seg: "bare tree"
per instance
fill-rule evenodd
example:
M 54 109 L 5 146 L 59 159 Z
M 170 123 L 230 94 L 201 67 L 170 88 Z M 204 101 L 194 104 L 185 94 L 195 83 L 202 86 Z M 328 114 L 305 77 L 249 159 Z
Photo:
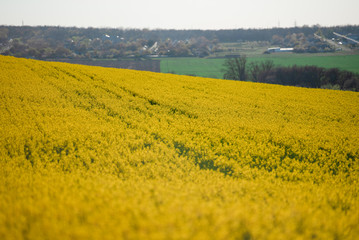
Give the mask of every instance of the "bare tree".
M 261 63 L 255 62 L 251 63 L 249 69 L 249 76 L 252 81 L 257 82 L 265 82 L 271 71 L 274 67 L 274 64 L 272 60 L 265 60 L 267 61 L 259 62 Z
M 246 67 L 247 59 L 246 55 L 244 55 L 237 58 L 230 58 L 225 61 L 224 66 L 225 67 L 224 72 L 224 79 L 228 79 L 245 81 L 246 79 Z

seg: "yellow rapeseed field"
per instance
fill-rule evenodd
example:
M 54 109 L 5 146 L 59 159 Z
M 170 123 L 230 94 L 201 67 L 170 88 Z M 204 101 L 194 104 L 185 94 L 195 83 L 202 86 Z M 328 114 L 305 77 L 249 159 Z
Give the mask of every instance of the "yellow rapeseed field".
M 220 80 L 136 71 L 53 63 L 0 56 L 0 239 L 245 239 L 359 239 L 359 93 Z

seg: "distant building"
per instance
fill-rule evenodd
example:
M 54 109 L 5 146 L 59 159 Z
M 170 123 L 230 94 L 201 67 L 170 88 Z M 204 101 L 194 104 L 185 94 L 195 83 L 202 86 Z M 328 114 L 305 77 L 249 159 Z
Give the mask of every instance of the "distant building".
M 271 53 L 282 52 L 293 52 L 294 48 L 285 48 L 276 47 L 272 48 L 268 48 L 267 52 Z

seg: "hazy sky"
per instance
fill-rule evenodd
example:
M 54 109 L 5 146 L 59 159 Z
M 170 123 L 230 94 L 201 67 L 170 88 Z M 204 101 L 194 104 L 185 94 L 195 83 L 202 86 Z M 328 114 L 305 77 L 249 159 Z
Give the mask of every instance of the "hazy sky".
M 288 27 L 307 25 L 319 24 L 323 26 L 346 25 L 346 24 L 359 25 L 359 0 L 252 0 L 243 1 L 239 0 L 119 0 L 0 0 L 0 25 L 22 25 L 22 21 L 26 25 L 36 26 L 51 25 L 60 26 L 128 28 L 140 28 L 203 29 L 255 28 Z

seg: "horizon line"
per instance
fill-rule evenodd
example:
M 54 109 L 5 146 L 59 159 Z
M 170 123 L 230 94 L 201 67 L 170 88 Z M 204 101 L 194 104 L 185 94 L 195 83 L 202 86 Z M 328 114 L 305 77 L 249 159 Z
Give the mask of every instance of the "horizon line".
M 18 25 L 10 25 L 0 24 L 0 27 L 48 27 L 67 28 L 90 29 L 107 29 L 130 30 L 144 30 L 155 31 L 162 30 L 167 31 L 165 30 L 178 31 L 212 31 L 235 30 L 258 30 L 279 29 L 283 29 L 306 28 L 321 28 L 344 27 L 359 27 L 359 24 L 353 24 L 333 25 L 323 25 L 317 24 L 309 25 L 305 24 L 301 26 L 282 27 L 278 26 L 268 27 L 253 27 L 231 28 L 220 28 L 216 29 L 202 28 L 154 28 L 142 27 L 144 28 L 136 27 L 126 27 L 118 26 L 120 27 L 100 26 L 95 27 L 93 26 L 76 26 L 54 25 L 27 25 L 22 23 Z

